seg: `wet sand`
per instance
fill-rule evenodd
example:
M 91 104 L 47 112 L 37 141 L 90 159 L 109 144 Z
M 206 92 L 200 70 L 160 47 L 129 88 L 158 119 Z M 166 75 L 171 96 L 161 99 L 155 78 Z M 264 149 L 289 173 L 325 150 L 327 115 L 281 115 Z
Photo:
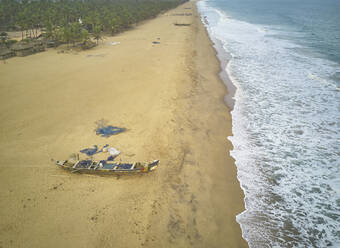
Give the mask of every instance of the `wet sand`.
M 108 37 L 96 48 L 85 52 L 61 53 L 53 49 L 45 52 L 22 58 L 17 57 L 0 64 L 0 159 L 0 247 L 207 247 L 247 247 L 234 216 L 243 210 L 243 195 L 236 177 L 236 167 L 228 152 L 233 147 L 226 137 L 231 135 L 231 116 L 223 100 L 226 90 L 218 75 L 220 68 L 215 52 L 196 11 L 195 2 L 190 2 L 114 37 Z M 51 158 L 64 159 L 84 148 L 109 144 L 122 152 L 117 161 L 149 161 L 160 158 L 160 166 L 152 173 L 140 176 L 117 177 L 73 174 L 62 170 L 53 165 Z M 106 138 L 95 135 L 95 122 L 104 119 L 109 124 L 126 128 L 126 132 Z M 176 23 L 191 23 L 191 26 L 175 26 Z M 192 12 L 191 16 L 175 15 Z M 110 42 L 121 42 L 115 46 Z M 102 153 L 96 159 L 104 158 Z M 152 44 L 157 40 L 161 44 Z

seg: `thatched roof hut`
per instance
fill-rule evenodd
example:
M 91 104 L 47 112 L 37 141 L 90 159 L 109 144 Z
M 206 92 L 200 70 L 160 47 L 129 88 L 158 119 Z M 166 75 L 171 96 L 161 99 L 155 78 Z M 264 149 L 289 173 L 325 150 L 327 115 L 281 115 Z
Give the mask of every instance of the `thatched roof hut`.
M 34 47 L 35 46 L 31 43 L 20 42 L 16 43 L 11 46 L 11 50 L 15 52 L 16 56 L 20 56 L 21 57 L 29 55 L 34 53 L 35 52 Z
M 33 40 L 29 42 L 19 42 L 11 46 L 11 50 L 14 51 L 17 56 L 25 56 L 30 55 L 34 53 L 40 52 L 45 50 L 45 46 L 43 42 L 39 40 Z
M 29 42 L 18 42 L 16 43 L 11 46 L 11 50 L 15 51 L 24 50 L 31 49 L 33 48 L 33 44 Z
M 5 59 L 15 56 L 15 53 L 9 49 L 5 47 L 0 47 L 0 59 L 4 60 Z

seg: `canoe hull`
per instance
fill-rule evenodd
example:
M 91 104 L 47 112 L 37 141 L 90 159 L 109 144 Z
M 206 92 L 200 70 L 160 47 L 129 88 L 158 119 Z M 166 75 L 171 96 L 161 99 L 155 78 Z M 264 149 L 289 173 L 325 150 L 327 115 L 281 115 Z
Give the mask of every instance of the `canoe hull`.
M 157 168 L 160 160 L 156 160 L 150 163 L 143 164 L 139 163 L 138 162 L 138 166 L 134 166 L 134 164 L 131 164 L 132 169 L 124 169 L 120 168 L 119 169 L 120 163 L 114 164 L 111 165 L 117 168 L 108 169 L 102 168 L 100 167 L 100 163 L 93 161 L 93 164 L 88 168 L 79 168 L 75 165 L 81 161 L 74 161 L 73 166 L 69 166 L 73 164 L 71 163 L 66 160 L 64 161 L 56 161 L 56 165 L 61 168 L 65 170 L 69 171 L 73 173 L 92 174 L 103 175 L 114 175 L 135 174 L 143 174 L 151 172 Z

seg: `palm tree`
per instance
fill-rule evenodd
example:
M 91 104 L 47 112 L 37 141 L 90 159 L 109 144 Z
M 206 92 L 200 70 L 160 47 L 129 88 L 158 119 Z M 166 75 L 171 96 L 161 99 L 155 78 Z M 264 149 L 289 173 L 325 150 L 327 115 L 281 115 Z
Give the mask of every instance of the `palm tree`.
M 89 34 L 87 30 L 86 29 L 82 29 L 81 34 L 81 41 L 84 45 L 89 39 Z
M 101 36 L 102 29 L 101 25 L 95 25 L 93 31 L 93 33 L 92 34 L 97 43 L 98 46 L 98 42 L 100 38 L 102 41 L 102 34 Z
M 0 0 L 0 23 L 1 29 L 7 30 L 20 27 L 22 34 L 22 39 L 24 39 L 24 32 L 30 36 L 33 31 L 33 37 L 37 38 L 37 30 L 44 27 L 46 31 L 46 36 L 58 40 L 68 43 L 82 41 L 88 37 L 90 33 L 98 43 L 102 36 L 103 31 L 110 32 L 112 35 L 121 31 L 128 29 L 131 25 L 136 24 L 140 21 L 154 17 L 161 12 L 174 7 L 188 0 L 142 0 L 144 1 L 130 0 L 32 0 Z M 77 22 L 81 19 L 82 23 Z M 85 33 L 84 28 L 88 30 Z

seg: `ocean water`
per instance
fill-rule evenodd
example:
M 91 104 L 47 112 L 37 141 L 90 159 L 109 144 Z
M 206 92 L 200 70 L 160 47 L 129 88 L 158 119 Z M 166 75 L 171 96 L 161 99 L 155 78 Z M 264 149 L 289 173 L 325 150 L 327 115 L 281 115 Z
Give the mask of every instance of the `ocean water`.
M 230 154 L 235 158 L 240 183 L 245 195 L 246 210 L 236 218 L 250 247 L 340 247 L 340 63 L 340 1 L 334 0 L 201 0 L 197 5 L 223 66 L 222 70 L 228 73 L 236 89 L 234 106 L 232 111 L 233 123 L 233 136 L 229 137 L 235 148 Z M 229 56 L 230 62 L 226 64 Z

